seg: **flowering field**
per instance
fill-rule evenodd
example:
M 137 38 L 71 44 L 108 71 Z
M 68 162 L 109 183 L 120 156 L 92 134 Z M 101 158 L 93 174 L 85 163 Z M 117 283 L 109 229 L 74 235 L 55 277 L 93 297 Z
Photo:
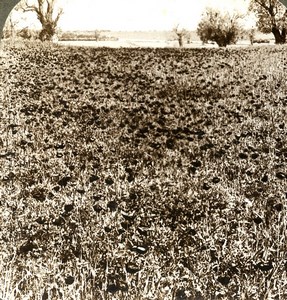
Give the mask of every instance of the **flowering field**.
M 286 232 L 287 170 L 286 116 L 287 96 L 286 72 L 287 68 L 287 53 L 285 47 L 268 47 L 236 49 L 144 49 L 74 48 L 40 45 L 27 47 L 9 46 L 5 48 L 5 56 L 0 57 L 0 167 L 0 223 L 0 299 L 178 299 L 287 299 L 287 236 Z

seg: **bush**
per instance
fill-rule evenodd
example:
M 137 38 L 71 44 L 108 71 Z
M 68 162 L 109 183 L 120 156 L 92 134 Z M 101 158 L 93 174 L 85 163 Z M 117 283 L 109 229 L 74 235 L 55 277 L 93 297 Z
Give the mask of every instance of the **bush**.
M 266 39 L 256 39 L 255 38 L 254 43 L 261 44 L 266 43 L 264 44 L 269 44 L 270 42 L 270 40 Z
M 227 45 L 234 44 L 237 42 L 242 32 L 242 29 L 238 21 L 241 17 L 237 14 L 231 15 L 227 13 L 223 14 L 216 10 L 212 9 L 207 9 L 203 17 L 198 25 L 197 32 L 199 36 L 203 43 L 207 43 L 208 41 L 212 41 L 217 43 L 221 47 L 226 47 Z
M 27 39 L 28 40 L 32 38 L 32 34 L 31 30 L 28 30 L 30 29 L 26 27 L 19 31 L 18 36 L 24 39 Z

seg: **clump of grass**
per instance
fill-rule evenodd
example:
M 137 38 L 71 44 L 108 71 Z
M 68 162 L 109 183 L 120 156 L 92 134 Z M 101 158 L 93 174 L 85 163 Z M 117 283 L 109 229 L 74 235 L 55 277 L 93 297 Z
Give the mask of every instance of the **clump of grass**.
M 1 123 L 0 157 L 1 163 L 0 183 L 1 199 L 1 258 L 0 297 L 7 299 L 238 299 L 285 298 L 286 267 L 285 256 L 286 234 L 286 127 L 285 123 L 286 105 L 284 80 L 286 52 L 284 47 L 222 50 L 218 49 L 195 49 L 178 51 L 174 49 L 92 49 L 29 45 L 24 47 L 9 45 L 6 49 L 7 57 L 0 59 Z

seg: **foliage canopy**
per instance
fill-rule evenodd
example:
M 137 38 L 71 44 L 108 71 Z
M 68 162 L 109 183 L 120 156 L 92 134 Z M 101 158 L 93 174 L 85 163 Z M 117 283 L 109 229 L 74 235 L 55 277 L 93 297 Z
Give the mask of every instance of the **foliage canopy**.
M 239 23 L 239 19 L 242 17 L 238 14 L 231 15 L 228 13 L 224 13 L 224 14 L 219 11 L 214 9 L 208 8 L 205 12 L 201 20 L 198 25 L 197 29 L 197 33 L 204 44 L 209 41 L 213 41 L 217 43 L 221 47 L 225 47 L 231 44 L 235 44 L 239 38 L 242 32 L 242 29 Z
M 264 33 L 273 33 L 275 40 L 275 44 L 281 44 L 286 43 L 286 31 L 287 27 L 286 16 L 286 8 L 277 0 L 252 0 L 250 4 L 249 10 L 254 12 L 257 17 L 257 26 L 260 31 Z

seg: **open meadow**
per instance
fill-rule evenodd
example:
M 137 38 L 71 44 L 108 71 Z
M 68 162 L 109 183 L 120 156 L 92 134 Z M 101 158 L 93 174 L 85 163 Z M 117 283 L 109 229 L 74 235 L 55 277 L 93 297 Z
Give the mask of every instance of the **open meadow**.
M 80 300 L 123 299 L 132 300 L 281 299 L 287 299 L 287 129 L 286 118 L 287 96 L 287 47 L 281 46 L 211 49 L 92 48 L 43 45 L 27 45 L 5 45 L 0 59 L 0 221 L 0 298 L 4 300 L 17 299 L 45 300 L 49 299 Z

